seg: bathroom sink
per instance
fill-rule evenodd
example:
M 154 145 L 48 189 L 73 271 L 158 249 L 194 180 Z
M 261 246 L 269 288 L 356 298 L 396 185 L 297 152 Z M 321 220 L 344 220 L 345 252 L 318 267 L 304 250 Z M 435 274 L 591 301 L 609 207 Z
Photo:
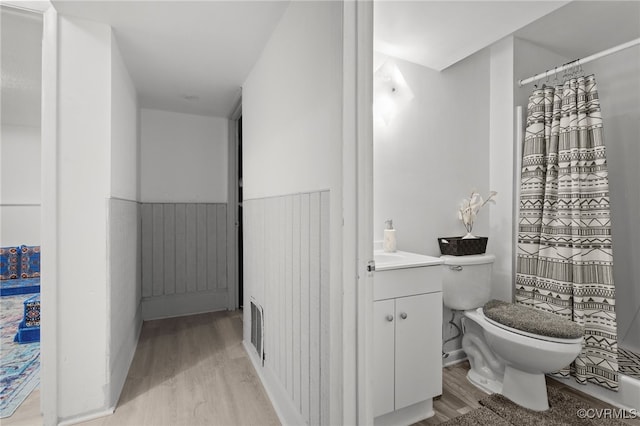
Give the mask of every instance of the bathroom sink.
M 373 252 L 377 271 L 412 268 L 442 264 L 443 260 L 438 257 L 428 256 L 414 253 L 399 251 L 388 253 L 381 250 L 377 250 Z
M 398 262 L 402 260 L 403 256 L 397 253 L 387 253 L 383 252 L 381 253 L 374 253 L 374 257 L 377 265 L 379 264 L 386 263 Z

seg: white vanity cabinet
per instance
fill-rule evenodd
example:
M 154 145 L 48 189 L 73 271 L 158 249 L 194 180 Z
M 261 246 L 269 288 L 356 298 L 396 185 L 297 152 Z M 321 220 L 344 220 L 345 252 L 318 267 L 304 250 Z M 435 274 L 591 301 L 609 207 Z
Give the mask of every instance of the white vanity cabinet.
M 374 343 L 373 366 L 374 398 L 373 405 L 375 424 L 409 424 L 433 415 L 432 398 L 442 393 L 442 361 L 441 357 L 442 331 L 442 290 L 441 267 L 439 263 L 431 266 L 378 270 L 374 276 L 373 339 Z

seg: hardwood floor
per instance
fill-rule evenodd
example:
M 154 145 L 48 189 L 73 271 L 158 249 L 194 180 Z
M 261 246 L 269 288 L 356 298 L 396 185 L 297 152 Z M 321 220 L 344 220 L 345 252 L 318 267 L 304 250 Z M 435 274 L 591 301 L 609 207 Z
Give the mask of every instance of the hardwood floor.
M 434 401 L 434 406 L 435 416 L 416 424 L 423 426 L 426 425 L 436 425 L 455 417 L 462 415 L 476 408 L 480 408 L 479 400 L 486 397 L 488 395 L 474 386 L 467 380 L 466 375 L 470 365 L 466 361 L 452 366 L 443 368 L 443 393 L 441 397 Z
M 42 424 L 42 418 L 40 414 L 40 393 L 39 389 L 35 389 L 16 410 L 12 416 L 0 420 L 0 425 L 5 426 L 33 426 Z
M 136 352 L 119 401 L 114 414 L 80 424 L 95 426 L 101 425 L 134 426 L 151 425 L 155 426 L 230 425 L 280 425 L 279 420 L 262 385 L 242 345 L 242 311 L 229 311 L 144 322 Z M 3 426 L 36 425 L 43 423 L 39 411 L 39 393 L 34 392 L 12 416 L 0 421 Z
M 153 321 L 144 323 L 139 342 L 117 409 L 113 415 L 82 423 L 89 426 L 126 425 L 138 426 L 153 425 L 189 426 L 199 425 L 278 425 L 279 421 L 262 385 L 242 345 L 242 311 L 212 313 Z M 488 395 L 469 383 L 466 377 L 469 366 L 466 361 L 443 369 L 443 396 L 434 402 L 435 416 L 416 424 L 420 426 L 436 425 L 480 407 L 478 401 Z M 0 421 L 3 426 L 29 426 L 41 424 L 39 391 L 34 391 L 12 417 Z M 547 379 L 548 384 L 587 402 L 592 408 L 608 408 L 607 404 L 552 379 Z M 626 419 L 626 424 L 640 426 L 640 419 Z
M 210 313 L 148 322 L 144 324 L 136 353 L 116 411 L 113 415 L 83 423 L 87 425 L 243 425 L 280 425 L 279 420 L 257 375 L 242 345 L 242 311 Z

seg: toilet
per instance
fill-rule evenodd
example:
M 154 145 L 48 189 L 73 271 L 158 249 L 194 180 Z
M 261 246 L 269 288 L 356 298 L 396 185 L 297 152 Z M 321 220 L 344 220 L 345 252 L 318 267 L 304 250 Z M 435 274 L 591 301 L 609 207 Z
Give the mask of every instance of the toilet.
M 499 393 L 523 407 L 537 411 L 544 411 L 549 408 L 544 374 L 557 371 L 569 365 L 579 354 L 582 348 L 582 327 L 571 321 L 543 311 L 520 305 L 490 299 L 491 287 L 491 271 L 495 256 L 488 254 L 461 256 L 440 256 L 444 260 L 443 287 L 443 305 L 454 311 L 463 311 L 462 326 L 463 333 L 462 348 L 467 355 L 471 367 L 467 375 L 469 382 L 488 393 Z

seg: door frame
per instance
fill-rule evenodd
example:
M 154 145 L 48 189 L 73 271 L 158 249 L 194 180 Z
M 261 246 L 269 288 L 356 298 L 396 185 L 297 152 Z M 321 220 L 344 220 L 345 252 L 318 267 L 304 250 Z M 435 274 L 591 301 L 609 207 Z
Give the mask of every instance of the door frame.
M 241 260 L 238 253 L 239 242 L 238 235 L 238 228 L 240 225 L 237 208 L 239 200 L 238 181 L 238 163 L 239 155 L 238 148 L 239 140 L 238 136 L 239 120 L 242 115 L 242 96 L 241 92 L 228 118 L 228 181 L 227 204 L 227 268 L 228 290 L 228 310 L 233 310 L 237 309 L 241 306 L 243 301 L 239 300 L 239 277 L 238 270 Z
M 367 270 L 373 259 L 373 120 L 372 114 L 373 96 L 373 2 L 344 2 L 343 11 L 343 216 L 343 360 L 343 424 L 373 425 L 372 364 L 373 340 L 372 324 L 373 318 L 373 271 Z
M 51 4 L 43 14 L 42 71 L 42 107 L 41 130 L 41 244 L 43 255 L 41 260 L 42 278 L 41 295 L 42 299 L 41 352 L 40 395 L 43 424 L 54 425 L 58 423 L 58 353 L 63 349 L 58 346 L 58 286 L 60 282 L 58 276 L 58 149 L 58 13 Z

